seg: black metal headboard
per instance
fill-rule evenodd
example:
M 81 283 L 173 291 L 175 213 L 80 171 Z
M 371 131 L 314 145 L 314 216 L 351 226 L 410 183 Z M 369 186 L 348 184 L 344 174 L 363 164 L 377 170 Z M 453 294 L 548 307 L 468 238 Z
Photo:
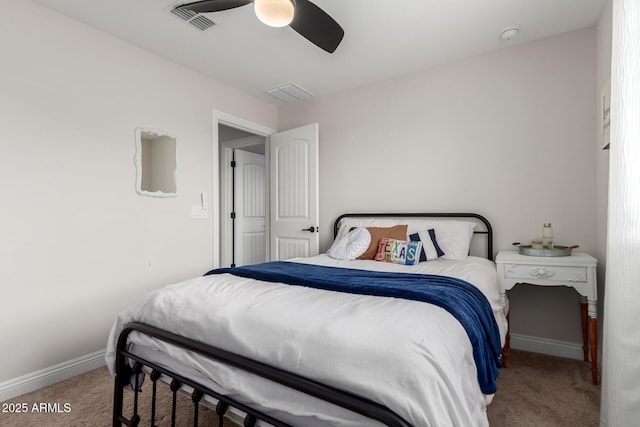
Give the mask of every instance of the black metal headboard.
M 474 230 L 474 235 L 486 235 L 486 258 L 493 261 L 493 232 L 491 224 L 486 218 L 479 214 L 473 213 L 347 213 L 339 216 L 334 223 L 334 231 L 333 236 L 336 237 L 339 230 L 340 221 L 344 218 L 388 218 L 399 219 L 403 218 L 408 219 L 433 218 L 447 219 L 460 218 L 472 219 L 478 224 L 483 224 L 483 229 L 478 230 Z

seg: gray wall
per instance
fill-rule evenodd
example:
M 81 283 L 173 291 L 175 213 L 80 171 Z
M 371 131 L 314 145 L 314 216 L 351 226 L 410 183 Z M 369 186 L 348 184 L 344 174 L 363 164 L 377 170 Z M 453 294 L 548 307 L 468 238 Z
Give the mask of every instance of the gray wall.
M 609 150 L 601 150 L 597 147 L 596 160 L 596 171 L 597 177 L 596 181 L 597 223 L 597 246 L 595 255 L 599 260 L 598 268 L 599 320 L 599 332 L 600 342 L 602 342 L 602 330 L 604 314 L 603 306 L 606 284 L 605 280 L 606 264 L 608 193 L 609 175 Z M 596 51 L 597 55 L 596 72 L 598 95 L 600 90 L 611 77 L 612 31 L 612 1 L 609 0 L 603 10 L 597 28 L 597 38 Z M 599 147 L 600 135 L 600 126 L 596 130 L 596 146 Z M 600 103 L 595 106 L 599 118 L 600 112 Z
M 558 244 L 579 244 L 582 251 L 597 254 L 597 244 L 596 141 L 596 29 L 592 28 L 517 46 L 432 68 L 415 74 L 282 108 L 280 112 L 280 130 L 312 122 L 320 122 L 320 166 L 321 248 L 326 250 L 330 243 L 332 221 L 341 213 L 352 211 L 474 211 L 485 215 L 495 226 L 496 250 L 511 249 L 514 241 L 527 242 L 539 236 L 543 222 L 552 222 Z M 569 288 L 518 287 L 510 292 L 512 333 L 539 339 L 581 344 L 579 296 Z
M 200 273 L 212 264 L 211 222 L 189 219 L 190 208 L 205 190 L 214 202 L 211 184 L 211 111 L 216 109 L 271 128 L 285 129 L 312 122 L 320 122 L 321 248 L 328 249 L 333 218 L 346 211 L 411 211 L 458 210 L 482 212 L 495 224 L 496 249 L 510 249 L 512 240 L 527 241 L 537 235 L 543 222 L 553 222 L 558 242 L 575 244 L 603 259 L 606 230 L 606 183 L 609 155 L 596 148 L 598 90 L 606 75 L 610 50 L 610 24 L 459 61 L 382 83 L 278 109 L 28 1 L 10 0 L 0 7 L 0 51 L 4 52 L 0 87 L 0 176 L 5 194 L 0 215 L 0 321 L 5 327 L 0 335 L 0 348 L 14 348 L 2 355 L 0 382 L 103 349 L 114 317 L 127 303 L 152 289 Z M 569 290 L 516 289 L 511 293 L 513 330 L 517 333 L 579 343 L 577 297 Z M 134 133 L 138 126 L 158 128 L 178 137 L 178 198 L 161 200 L 142 197 L 135 192 Z
M 0 336 L 0 382 L 104 349 L 109 330 L 119 310 L 149 290 L 205 272 L 212 264 L 212 221 L 190 219 L 191 206 L 200 204 L 200 192 L 208 192 L 213 202 L 211 148 L 213 108 L 275 128 L 277 124 L 277 109 L 152 54 L 30 2 L 11 0 L 0 5 L 0 50 L 2 57 L 0 88 L 0 178 L 4 195 L 0 212 L 0 322 L 2 329 Z M 177 137 L 178 198 L 161 199 L 138 196 L 135 190 L 134 139 L 136 127 L 148 127 L 162 130 Z

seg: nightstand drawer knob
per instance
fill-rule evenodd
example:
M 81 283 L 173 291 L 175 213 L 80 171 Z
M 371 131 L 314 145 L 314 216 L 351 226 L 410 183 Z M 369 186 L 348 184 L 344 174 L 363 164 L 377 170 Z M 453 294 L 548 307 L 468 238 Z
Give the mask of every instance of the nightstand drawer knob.
M 537 268 L 532 268 L 529 273 L 532 277 L 533 276 L 540 278 L 550 278 L 554 276 L 556 272 L 552 270 L 544 267 L 535 267 Z

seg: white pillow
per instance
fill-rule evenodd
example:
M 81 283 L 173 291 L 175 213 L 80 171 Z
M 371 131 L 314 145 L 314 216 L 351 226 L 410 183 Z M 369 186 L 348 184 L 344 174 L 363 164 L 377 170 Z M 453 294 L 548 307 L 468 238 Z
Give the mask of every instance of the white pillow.
M 342 260 L 354 260 L 364 253 L 368 248 L 371 242 L 371 233 L 365 228 L 358 227 L 350 231 L 343 237 L 336 239 L 328 251 L 329 256 L 332 258 Z
M 459 260 L 465 260 L 469 253 L 470 244 L 473 234 L 475 223 L 463 221 L 438 221 L 434 226 L 438 244 L 444 253 L 442 259 Z

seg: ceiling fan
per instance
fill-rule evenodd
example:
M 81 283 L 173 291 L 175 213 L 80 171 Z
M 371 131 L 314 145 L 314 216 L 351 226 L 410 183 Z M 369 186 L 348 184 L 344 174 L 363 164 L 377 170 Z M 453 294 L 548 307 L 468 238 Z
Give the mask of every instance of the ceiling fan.
M 309 0 L 203 0 L 177 6 L 197 13 L 204 13 L 217 12 L 247 5 L 253 2 L 255 12 L 258 19 L 267 25 L 278 27 L 289 26 L 312 43 L 329 53 L 333 53 L 341 42 L 344 35 L 344 30 L 333 18 Z

